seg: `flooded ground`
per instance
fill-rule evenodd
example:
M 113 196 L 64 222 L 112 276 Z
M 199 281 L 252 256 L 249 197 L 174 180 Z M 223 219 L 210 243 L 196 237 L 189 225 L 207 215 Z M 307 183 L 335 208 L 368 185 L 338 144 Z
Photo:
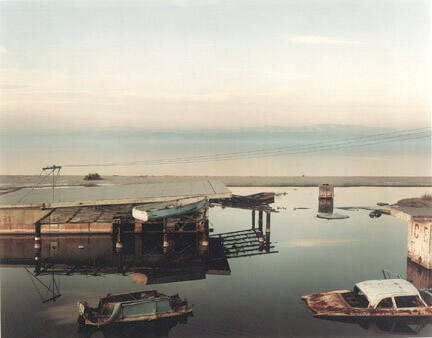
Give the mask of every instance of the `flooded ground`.
M 110 271 L 95 271 L 96 276 L 73 273 L 53 276 L 49 274 L 36 279 L 32 277 L 33 268 L 25 269 L 23 262 L 11 259 L 1 267 L 2 337 L 127 337 L 138 336 L 205 337 L 225 336 L 232 337 L 244 336 L 259 337 L 304 336 L 378 336 L 383 329 L 372 325 L 366 329 L 357 324 L 342 323 L 315 319 L 300 297 L 315 292 L 342 289 L 351 289 L 354 283 L 365 280 L 382 278 L 382 268 L 407 276 L 407 223 L 390 216 L 370 219 L 367 210 L 351 211 L 334 209 L 338 213 L 351 216 L 347 219 L 335 220 L 320 219 L 316 217 L 318 206 L 318 188 L 233 188 L 233 194 L 249 194 L 263 191 L 288 192 L 277 197 L 274 206 L 279 212 L 271 217 L 271 241 L 276 253 L 228 259 L 230 273 L 223 267 L 202 268 L 196 259 L 184 274 L 177 268 L 175 276 L 159 271 L 157 275 L 147 275 L 144 282 L 138 283 L 132 268 L 121 274 L 121 267 Z M 186 323 L 170 323 L 162 327 L 148 329 L 141 327 L 117 328 L 78 333 L 76 322 L 77 316 L 76 300 L 86 300 L 95 305 L 106 294 L 152 289 L 169 295 L 177 293 L 194 305 L 194 316 L 187 319 Z M 395 202 L 400 198 L 422 196 L 428 188 L 336 188 L 334 206 L 372 206 L 379 202 Z M 210 225 L 216 234 L 251 229 L 251 210 L 214 207 L 210 209 Z M 103 253 L 107 261 L 112 260 L 112 244 L 108 238 L 74 237 L 74 246 Z M 24 248 L 23 239 L 8 239 L 8 246 L 17 258 Z M 72 244 L 72 239 L 43 236 L 42 242 L 61 243 L 65 240 Z M 432 324 L 417 328 L 423 336 L 432 336 Z M 415 269 L 410 268 L 409 280 L 420 278 Z M 55 301 L 42 302 L 54 295 L 61 294 Z M 2 249 L 2 260 L 11 253 Z M 45 286 L 52 290 L 54 284 L 59 287 L 52 294 Z M 129 251 L 126 242 L 124 249 L 126 259 Z M 396 324 L 386 330 L 398 330 Z M 88 260 L 87 265 L 97 264 Z M 145 248 L 145 241 L 140 241 L 141 245 Z M 68 260 L 67 252 L 62 258 Z M 130 242 L 137 243 L 133 237 Z

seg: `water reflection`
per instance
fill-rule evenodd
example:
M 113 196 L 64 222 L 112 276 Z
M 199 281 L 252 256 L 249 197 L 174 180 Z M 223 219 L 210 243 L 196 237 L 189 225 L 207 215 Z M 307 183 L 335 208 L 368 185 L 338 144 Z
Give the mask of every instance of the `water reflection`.
M 251 228 L 212 235 L 207 234 L 208 246 L 203 251 L 202 240 L 203 236 L 199 233 L 170 234 L 167 239 L 164 233 L 116 233 L 112 235 L 50 235 L 42 236 L 35 241 L 32 236 L 0 236 L 0 246 L 1 250 L 0 263 L 4 267 L 24 267 L 36 291 L 40 296 L 42 303 L 54 302 L 62 295 L 57 278 L 78 275 L 97 277 L 111 275 L 123 276 L 135 284 L 146 285 L 161 284 L 184 281 L 192 281 L 205 279 L 207 275 L 220 275 L 227 276 L 231 274 L 229 259 L 277 253 L 270 240 L 270 221 L 268 221 L 265 229 L 255 229 Z M 187 323 L 187 316 L 182 316 L 176 319 L 165 320 L 144 324 L 136 324 L 124 326 L 115 325 L 99 331 L 98 335 L 102 334 L 106 337 L 119 336 L 141 336 L 145 333 L 150 336 L 167 336 L 172 328 L 181 323 Z M 84 330 L 79 336 L 90 337 L 96 334 L 94 330 Z M 164 241 L 169 241 L 169 245 L 165 246 Z M 77 311 L 74 307 L 70 311 Z
M 390 318 L 368 319 L 351 319 L 347 318 L 337 320 L 339 319 L 328 319 L 326 320 L 337 321 L 346 323 L 357 324 L 362 328 L 376 334 L 403 335 L 411 336 L 420 335 L 422 331 L 426 325 L 432 322 L 431 320 L 423 318 L 418 318 L 400 319 Z
M 414 262 L 407 257 L 407 280 L 411 282 L 416 288 L 421 289 L 432 289 L 432 270 L 427 269 Z
M 171 330 L 178 325 L 184 325 L 188 323 L 188 318 L 194 315 L 190 314 L 186 314 L 183 316 L 172 319 L 163 319 L 156 321 L 146 323 L 118 324 L 114 323 L 109 326 L 101 328 L 86 328 L 78 331 L 79 337 L 85 338 L 88 337 L 150 337 L 168 337 Z

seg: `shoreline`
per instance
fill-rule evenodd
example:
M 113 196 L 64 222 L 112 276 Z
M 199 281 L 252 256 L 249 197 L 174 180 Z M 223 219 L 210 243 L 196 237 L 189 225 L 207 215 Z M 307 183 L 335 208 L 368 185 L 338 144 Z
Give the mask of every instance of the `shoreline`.
M 105 176 L 100 180 L 84 181 L 84 175 L 64 175 L 56 178 L 56 187 L 77 186 L 81 186 L 88 187 L 100 185 L 124 185 L 150 183 L 195 181 L 204 180 L 214 180 L 219 181 L 230 187 L 316 187 L 321 183 L 327 183 L 332 184 L 336 187 L 432 187 L 432 177 L 398 176 L 389 176 L 385 177 L 375 176 L 268 176 Z M 36 175 L 0 175 L 0 190 L 6 190 L 26 188 L 30 188 L 40 181 L 40 176 Z M 51 187 L 50 179 L 46 179 L 39 187 Z

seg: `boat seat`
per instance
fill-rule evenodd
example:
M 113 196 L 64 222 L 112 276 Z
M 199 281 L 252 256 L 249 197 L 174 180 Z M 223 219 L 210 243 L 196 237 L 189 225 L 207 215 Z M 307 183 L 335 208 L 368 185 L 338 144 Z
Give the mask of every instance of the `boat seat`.
M 114 303 L 105 303 L 102 308 L 101 310 L 101 314 L 106 315 L 110 315 L 112 312 L 114 307 Z

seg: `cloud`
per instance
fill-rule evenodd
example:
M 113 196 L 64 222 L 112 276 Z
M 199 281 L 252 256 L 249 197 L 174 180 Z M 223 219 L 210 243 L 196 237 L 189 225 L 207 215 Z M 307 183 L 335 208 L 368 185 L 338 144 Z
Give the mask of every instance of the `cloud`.
M 7 52 L 7 50 L 4 46 L 0 45 L 0 54 L 6 54 Z
M 321 36 L 306 35 L 304 36 L 300 36 L 288 37 L 287 40 L 294 43 L 304 44 L 317 45 L 349 45 L 356 44 L 359 42 L 353 40 L 339 39 Z

